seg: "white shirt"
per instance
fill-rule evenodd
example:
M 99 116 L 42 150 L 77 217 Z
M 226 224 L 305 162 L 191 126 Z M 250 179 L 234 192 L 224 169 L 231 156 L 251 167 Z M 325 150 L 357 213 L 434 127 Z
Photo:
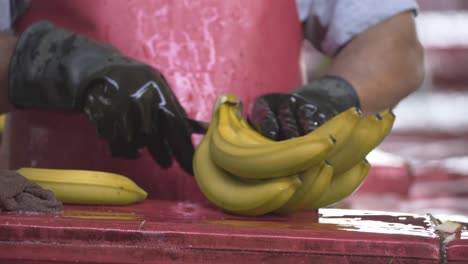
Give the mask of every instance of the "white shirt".
M 350 40 L 356 35 L 366 30 L 370 27 L 402 12 L 413 10 L 416 14 L 418 10 L 418 5 L 415 0 L 296 0 L 300 20 L 303 21 L 310 17 L 314 17 L 325 30 L 325 35 L 319 44 L 321 51 L 328 55 L 334 55 L 339 48 Z
M 9 0 L 0 0 L 0 32 L 9 31 L 11 26 L 10 6 Z

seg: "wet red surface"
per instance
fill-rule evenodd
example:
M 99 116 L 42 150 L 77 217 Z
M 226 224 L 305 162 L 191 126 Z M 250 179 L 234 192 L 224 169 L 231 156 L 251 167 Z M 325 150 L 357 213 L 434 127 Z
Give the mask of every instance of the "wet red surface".
M 433 228 L 428 216 L 423 216 L 351 210 L 322 209 L 319 214 L 311 212 L 300 213 L 286 217 L 282 216 L 244 217 L 229 215 L 211 207 L 190 203 L 149 200 L 136 205 L 123 207 L 97 207 L 67 206 L 62 214 L 34 214 L 0 213 L 0 263 L 39 263 L 37 261 L 63 263 L 72 262 L 131 263 L 154 263 L 183 261 L 187 263 L 217 263 L 221 262 L 244 263 L 304 263 L 312 261 L 323 263 L 346 263 L 351 262 L 374 263 L 438 263 L 440 254 L 439 249 L 440 240 Z
M 464 224 L 463 229 L 459 231 L 455 234 L 456 239 L 455 240 L 448 243 L 447 250 L 447 260 L 451 263 L 468 263 L 468 224 Z

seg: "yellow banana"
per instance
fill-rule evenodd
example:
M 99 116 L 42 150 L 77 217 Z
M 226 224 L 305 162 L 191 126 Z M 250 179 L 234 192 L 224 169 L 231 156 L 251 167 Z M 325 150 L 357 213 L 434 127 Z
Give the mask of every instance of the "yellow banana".
M 234 143 L 238 143 L 239 146 L 258 145 L 264 145 L 276 142 L 268 138 L 255 131 L 242 116 L 243 108 L 242 102 L 240 102 L 234 95 L 228 94 L 219 97 L 219 101 L 216 105 L 216 111 L 214 111 L 214 118 L 219 118 L 215 115 L 221 115 L 226 116 L 227 119 L 223 119 L 224 131 L 231 134 L 230 137 L 237 137 Z M 218 123 L 218 127 L 222 124 Z
M 274 145 L 275 141 L 272 140 L 261 135 L 251 128 L 246 128 L 241 122 L 242 119 L 247 123 L 245 120 L 238 116 L 239 109 L 234 107 L 225 107 L 223 104 L 218 111 L 218 115 L 217 117 L 220 121 L 217 128 L 219 132 L 224 134 L 224 137 L 235 139 L 231 143 L 243 148 L 247 147 L 262 148 L 266 153 L 272 150 Z
M 5 123 L 5 114 L 1 114 L 0 117 L 0 134 L 4 131 Z
M 311 133 L 324 136 L 331 134 L 336 141 L 336 144 L 334 148 L 329 154 L 329 157 L 333 155 L 343 147 L 351 136 L 355 128 L 361 119 L 361 113 L 359 109 L 355 107 L 352 107 L 347 110 L 337 115 L 319 127 Z
M 284 198 L 286 202 L 292 196 L 293 192 L 287 190 L 295 190 L 300 187 L 301 183 L 297 176 L 290 176 L 264 180 L 246 180 L 235 177 L 215 164 L 212 160 L 212 155 L 210 152 L 210 143 L 213 131 L 217 121 L 213 118 L 207 133 L 196 149 L 193 162 L 194 166 L 194 174 L 197 184 L 208 200 L 226 211 L 249 215 L 254 214 L 258 214 L 266 210 L 259 210 L 280 195 L 289 196 Z M 277 201 L 278 207 L 282 205 Z
M 341 174 L 334 175 L 331 182 L 329 186 L 319 200 L 314 203 L 310 205 L 309 209 L 314 209 L 328 206 L 333 204 L 345 198 L 350 195 L 357 190 L 366 177 L 370 169 L 370 165 L 365 159 L 360 162 L 347 171 Z
M 224 120 L 222 118 L 223 124 L 219 123 L 218 126 L 223 126 L 223 130 L 231 137 L 236 137 L 233 143 L 243 147 L 254 145 L 257 149 L 259 145 L 270 145 L 277 142 L 266 137 L 257 132 L 242 116 L 242 103 L 237 101 L 235 97 L 231 96 L 229 101 L 226 106 L 220 106 L 218 115 L 227 116 Z M 337 142 L 334 150 L 344 143 L 351 134 L 353 129 L 357 124 L 362 116 L 358 108 L 352 107 L 336 116 L 328 122 L 316 129 L 313 133 L 317 135 L 327 136 L 332 135 Z
M 43 188 L 52 191 L 58 199 L 64 203 L 75 204 L 104 205 L 124 205 L 129 204 L 143 200 L 147 197 L 147 193 L 138 186 L 130 179 L 121 175 L 110 173 L 97 171 L 77 170 L 47 169 L 31 168 L 22 168 L 16 171 L 23 176 L 36 183 Z
M 290 214 L 306 208 L 314 203 L 316 203 L 323 194 L 327 189 L 331 181 L 333 173 L 333 169 L 331 165 L 326 162 L 324 162 L 317 166 L 307 169 L 301 176 L 302 181 L 302 185 L 295 193 L 284 205 L 275 211 L 276 213 L 285 214 Z
M 289 149 L 293 146 L 297 145 L 301 145 L 307 141 L 307 139 L 297 138 L 281 141 L 276 141 L 268 139 L 252 129 L 248 129 L 241 123 L 241 119 L 246 123 L 242 116 L 238 113 L 240 105 L 234 105 L 230 103 L 220 105 L 217 115 L 218 122 L 213 134 L 214 137 L 219 135 L 220 142 L 225 143 L 226 146 L 222 145 L 221 148 L 227 147 L 225 148 L 233 147 L 245 152 L 245 147 L 256 153 L 270 153 L 271 151 L 275 151 Z M 309 138 L 309 141 L 314 141 L 320 137 Z M 323 135 L 323 139 L 331 136 L 329 135 Z M 224 148 L 219 151 L 224 151 Z
M 334 149 L 330 154 L 330 155 L 344 144 L 351 135 L 354 128 L 357 125 L 361 118 L 361 113 L 356 107 L 352 107 L 347 110 L 339 114 L 312 132 L 317 136 L 321 135 L 324 136 L 332 135 L 336 142 Z M 231 129 L 236 130 L 235 134 L 239 137 L 241 144 L 245 145 L 249 144 L 256 145 L 275 142 L 259 133 L 253 128 L 248 123 L 242 116 L 242 111 L 240 106 L 239 108 L 233 107 L 229 107 L 227 110 L 232 127 Z
M 291 186 L 277 195 L 275 196 L 270 200 L 256 208 L 250 210 L 238 211 L 230 211 L 233 213 L 243 215 L 252 216 L 256 216 L 265 214 L 270 213 L 276 210 L 281 207 L 287 202 L 290 200 L 293 195 L 297 192 L 298 188 L 297 186 L 293 185 L 291 185 Z
M 238 137 L 238 141 L 240 146 L 247 147 L 251 145 L 257 147 L 260 145 L 272 145 L 275 141 L 266 137 L 259 133 L 252 127 L 250 125 L 242 116 L 242 106 L 238 107 L 240 108 L 231 107 L 220 109 L 229 112 L 227 113 L 229 121 L 230 129 L 232 129 L 236 137 Z
M 279 141 L 270 140 L 254 130 L 242 116 L 242 105 L 234 95 L 224 95 L 219 97 L 215 105 L 209 129 L 205 137 L 196 149 L 194 157 L 194 171 L 196 182 L 209 201 L 228 212 L 244 215 L 260 215 L 272 212 L 287 214 L 303 209 L 309 209 L 342 199 L 354 191 L 366 176 L 369 169 L 367 162 L 362 162 L 341 174 L 335 173 L 335 169 L 324 160 L 329 157 L 339 161 L 339 154 L 350 146 L 352 141 L 362 135 L 353 131 L 361 125 L 362 134 L 369 133 L 374 134 L 383 133 L 383 122 L 373 127 L 381 132 L 365 132 L 367 119 L 361 120 L 360 112 L 355 108 L 350 108 L 307 135 L 289 140 Z M 389 116 L 383 114 L 374 116 L 376 120 L 390 120 Z M 338 144 L 340 152 L 333 150 Z M 348 156 L 351 151 L 344 157 L 352 161 Z M 335 137 L 340 141 L 335 145 Z M 296 174 L 302 172 L 301 179 Z
M 338 175 L 346 171 L 365 158 L 367 154 L 380 144 L 391 131 L 395 118 L 395 116 L 389 109 L 378 114 L 370 116 L 360 121 L 354 129 L 353 132 L 349 138 L 336 152 L 327 159 L 330 162 L 334 169 L 334 175 Z
M 246 128 L 242 130 L 243 126 L 239 121 L 240 118 L 234 118 L 229 113 L 229 107 L 238 107 L 231 103 L 223 103 L 219 105 L 219 110 L 212 120 L 216 118 L 218 123 L 213 132 L 210 147 L 211 156 L 215 163 L 224 169 L 239 177 L 259 179 L 281 177 L 298 173 L 324 160 L 331 151 L 335 145 L 335 141 L 330 135 L 316 134 L 311 133 L 305 136 L 282 141 L 272 141 L 257 142 L 254 140 L 245 140 L 250 136 L 239 137 L 238 134 L 245 134 Z

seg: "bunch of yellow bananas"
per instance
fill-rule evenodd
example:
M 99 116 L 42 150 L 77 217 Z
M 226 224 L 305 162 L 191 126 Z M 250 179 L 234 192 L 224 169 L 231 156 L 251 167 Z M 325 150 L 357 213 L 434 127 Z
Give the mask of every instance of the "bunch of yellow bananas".
M 242 103 L 233 95 L 227 94 L 217 98 L 210 126 L 206 135 L 196 150 L 194 158 L 194 171 L 196 182 L 208 200 L 224 210 L 232 213 L 251 216 L 273 213 L 289 214 L 300 210 L 320 208 L 336 203 L 354 192 L 361 184 L 367 175 L 371 165 L 365 159 L 367 154 L 378 145 L 391 131 L 395 118 L 390 110 L 363 119 L 358 109 L 351 108 L 335 117 L 309 134 L 299 137 L 282 141 L 273 141 L 256 132 L 242 116 Z

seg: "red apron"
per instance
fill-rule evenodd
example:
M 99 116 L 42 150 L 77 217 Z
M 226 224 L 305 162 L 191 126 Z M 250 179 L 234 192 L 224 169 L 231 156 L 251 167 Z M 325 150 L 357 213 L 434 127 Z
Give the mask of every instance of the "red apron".
M 33 22 L 39 20 L 48 20 L 59 26 L 85 35 L 98 41 L 111 43 L 127 55 L 156 67 L 164 73 L 190 117 L 202 120 L 209 120 L 214 100 L 218 95 L 229 92 L 238 95 L 247 107 L 255 96 L 268 92 L 289 90 L 300 84 L 299 57 L 302 35 L 294 0 L 244 0 L 230 1 L 208 0 L 111 0 L 37 0 L 32 2 L 31 8 L 16 25 L 20 31 Z M 10 114 L 4 137 L 3 156 L 6 167 L 14 169 L 24 166 L 55 168 L 101 170 L 123 174 L 131 178 L 149 193 L 151 198 L 200 201 L 204 199 L 193 178 L 183 172 L 177 164 L 166 170 L 159 168 L 146 151 L 139 160 L 110 159 L 106 142 L 97 138 L 94 124 L 89 122 L 84 114 L 54 113 L 42 111 L 18 111 Z

